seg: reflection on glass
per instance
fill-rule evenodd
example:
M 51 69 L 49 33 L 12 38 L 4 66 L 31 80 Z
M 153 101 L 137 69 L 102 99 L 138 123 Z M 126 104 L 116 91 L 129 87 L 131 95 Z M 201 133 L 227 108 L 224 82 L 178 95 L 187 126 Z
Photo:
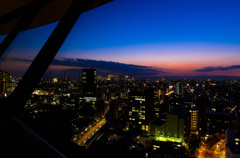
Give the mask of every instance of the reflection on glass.
M 118 155 L 125 158 L 131 155 L 142 157 L 208 157 L 225 156 L 225 129 L 231 129 L 239 132 L 239 89 L 240 85 L 239 78 L 239 57 L 240 45 L 235 33 L 239 30 L 229 25 L 227 30 L 227 24 L 232 23 L 240 25 L 232 11 L 236 12 L 240 15 L 239 9 L 230 9 L 240 5 L 239 1 L 227 8 L 203 0 L 199 4 L 189 3 L 161 1 L 156 0 L 148 1 L 123 1 L 117 0 L 109 4 L 85 13 L 81 16 L 66 40 L 41 81 L 35 89 L 25 106 L 25 110 L 29 115 L 25 116 L 30 125 L 55 143 L 57 147 L 65 146 L 63 151 L 70 150 L 72 144 L 78 151 L 87 150 L 89 155 L 98 152 L 106 156 Z M 45 42 L 38 42 L 34 40 L 45 41 L 48 35 L 43 34 L 53 25 L 48 25 L 45 31 L 38 31 L 44 28 L 39 28 L 31 44 L 27 38 L 19 36 L 18 40 L 21 45 L 16 42 L 15 47 L 10 47 L 1 64 L 5 69 L 14 74 L 20 76 Z M 215 24 L 210 17 L 215 17 Z M 229 9 L 227 14 L 222 10 Z M 65 140 L 72 143 L 67 144 Z M 30 30 L 29 34 L 34 35 Z
M 32 62 L 46 41 L 57 24 L 58 23 L 53 23 L 48 25 L 47 25 L 37 28 L 21 32 L 19 34 L 11 44 L 3 55 L 1 59 L 0 60 L 0 65 L 1 73 L 0 71 L 1 81 L 1 97 L 8 97 L 15 88 L 17 84 Z M 2 35 L 4 36 L 0 36 L 0 40 L 3 40 L 6 35 Z
M 0 43 L 4 40 L 7 35 L 0 35 Z

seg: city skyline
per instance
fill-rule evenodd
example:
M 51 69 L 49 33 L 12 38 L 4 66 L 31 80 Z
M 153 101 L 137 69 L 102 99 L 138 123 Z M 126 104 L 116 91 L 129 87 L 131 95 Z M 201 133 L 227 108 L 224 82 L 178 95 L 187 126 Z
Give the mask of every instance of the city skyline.
M 5 30 L 0 28 L 0 103 L 2 110 L 0 125 L 3 150 L 2 155 L 10 157 L 30 157 L 34 155 L 38 157 L 102 157 L 106 158 L 139 157 L 147 157 L 151 158 L 160 157 L 211 158 L 231 158 L 240 157 L 240 39 L 240 20 L 240 2 L 236 0 L 168 0 L 80 0 L 67 1 L 63 0 L 25 1 L 17 2 L 10 0 L 0 5 L 0 22 Z M 14 27 L 9 27 L 15 18 L 19 18 Z M 1 35 L 7 32 L 8 35 Z
M 194 1 L 194 2 L 187 0 L 181 1 L 123 1 L 118 0 L 82 14 L 62 46 L 54 61 L 65 60 L 62 65 L 53 63 L 49 71 L 80 69 L 77 59 L 99 62 L 103 61 L 109 65 L 106 67 L 101 67 L 88 66 L 104 72 L 120 74 L 124 75 L 121 66 L 125 66 L 136 77 L 188 76 L 240 76 L 239 68 L 240 68 L 239 58 L 240 44 L 239 33 L 240 22 L 238 21 L 240 14 L 239 8 L 240 2 L 236 1 Z M 24 73 L 50 34 L 57 24 L 57 22 L 42 27 L 22 32 L 16 39 L 8 50 L 0 64 L 1 68 L 12 73 L 20 72 Z M 112 71 L 111 66 L 120 63 L 120 66 Z M 70 60 L 76 61 L 69 65 Z M 1 41 L 5 36 L 1 36 Z M 36 37 L 32 40 L 32 36 Z M 141 73 L 138 73 L 140 68 Z

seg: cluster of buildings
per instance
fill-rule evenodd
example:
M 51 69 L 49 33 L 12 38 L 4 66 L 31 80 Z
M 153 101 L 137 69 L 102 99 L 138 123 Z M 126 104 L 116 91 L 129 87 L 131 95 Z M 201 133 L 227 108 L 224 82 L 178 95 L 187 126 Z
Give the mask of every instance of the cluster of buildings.
M 96 69 L 82 69 L 82 76 L 75 80 L 54 78 L 50 79 L 43 79 L 34 92 L 25 107 L 31 114 L 33 118 L 38 118 L 45 113 L 52 112 L 51 110 L 66 111 L 70 111 L 72 115 L 69 123 L 72 127 L 73 135 L 83 131 L 88 126 L 97 119 L 105 117 L 110 124 L 120 124 L 117 128 L 125 132 L 146 137 L 152 139 L 152 150 L 161 150 L 163 143 L 172 143 L 171 146 L 176 150 L 181 150 L 187 147 L 191 137 L 198 137 L 200 140 L 208 135 L 227 131 L 226 137 L 227 150 L 228 153 L 239 154 L 239 146 L 240 124 L 239 120 L 240 114 L 240 82 L 236 80 L 192 80 L 188 79 L 180 80 L 169 80 L 165 79 L 153 80 L 148 79 L 140 80 L 136 80 L 128 76 L 108 75 L 105 77 L 97 76 Z M 0 74 L 0 86 L 1 98 L 9 94 L 17 83 L 12 79 L 8 73 L 2 71 Z
M 16 87 L 18 82 L 18 80 L 14 78 L 11 75 L 10 77 L 10 73 L 3 70 L 0 70 L 0 98 L 4 98 L 10 95 Z

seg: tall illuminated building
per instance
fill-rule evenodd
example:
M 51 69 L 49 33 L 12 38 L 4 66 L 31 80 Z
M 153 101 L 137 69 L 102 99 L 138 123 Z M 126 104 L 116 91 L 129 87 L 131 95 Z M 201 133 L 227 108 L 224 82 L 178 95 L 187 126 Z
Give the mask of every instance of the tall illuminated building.
M 7 89 L 10 78 L 10 73 L 2 70 L 0 70 L 0 94 L 1 96 L 0 97 L 6 97 L 7 93 Z
M 175 91 L 177 95 L 183 95 L 183 83 L 181 82 L 177 82 L 176 84 Z
M 131 130 L 140 131 L 144 131 L 149 132 L 150 130 L 150 122 L 153 120 L 154 116 L 153 105 L 153 101 L 154 91 L 150 89 L 148 90 L 143 91 L 145 92 L 133 92 L 129 94 L 129 98 L 128 105 L 129 109 L 128 120 L 128 128 Z
M 194 109 L 190 109 L 192 110 L 189 110 L 190 114 L 190 131 L 193 135 L 194 134 L 198 135 L 198 129 L 199 131 L 198 124 L 198 120 L 199 122 L 198 115 L 198 110 Z
M 83 92 L 83 96 L 86 97 L 96 97 L 96 69 L 89 68 L 87 69 L 83 69 L 82 71 L 83 73 L 82 72 Z

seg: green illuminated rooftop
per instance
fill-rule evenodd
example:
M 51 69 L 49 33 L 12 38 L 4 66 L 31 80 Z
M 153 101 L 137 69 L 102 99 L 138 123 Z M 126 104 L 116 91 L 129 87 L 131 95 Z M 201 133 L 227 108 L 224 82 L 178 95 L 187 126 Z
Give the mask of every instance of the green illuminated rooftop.
M 173 142 L 182 143 L 183 141 L 182 137 L 177 137 L 176 135 L 174 136 L 169 135 L 171 134 L 166 134 L 162 132 L 158 132 L 154 138 L 154 140 L 158 141 L 167 142 Z

